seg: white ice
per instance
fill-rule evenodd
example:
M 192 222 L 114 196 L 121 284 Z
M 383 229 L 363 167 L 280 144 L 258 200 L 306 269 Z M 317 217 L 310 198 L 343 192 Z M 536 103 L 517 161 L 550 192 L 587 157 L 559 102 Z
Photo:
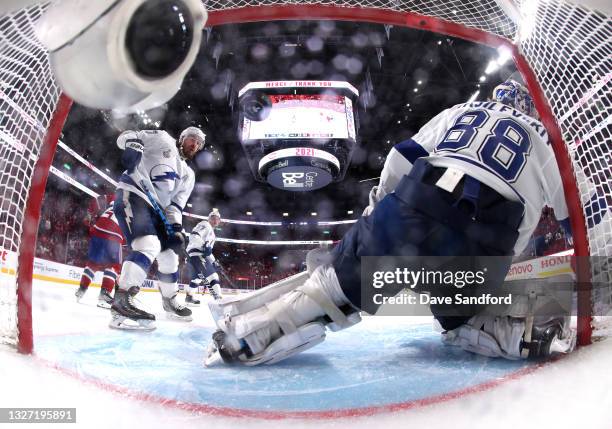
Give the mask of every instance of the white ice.
M 0 407 L 77 407 L 77 424 L 60 424 L 53 426 L 71 428 L 209 428 L 214 429 L 243 427 L 251 429 L 264 428 L 350 428 L 354 429 L 395 428 L 555 428 L 612 428 L 612 340 L 608 339 L 580 349 L 569 356 L 524 376 L 503 383 L 491 389 L 444 402 L 396 413 L 379 414 L 369 417 L 327 420 L 266 420 L 196 415 L 186 411 L 140 400 L 102 389 L 51 368 L 33 357 L 20 355 L 8 347 L 0 347 Z M 95 307 L 98 289 L 92 288 L 84 298 L 84 304 L 76 305 L 74 297 L 75 286 L 38 281 L 34 284 L 34 324 L 35 336 L 74 333 L 93 333 L 106 331 L 109 318 L 108 312 Z M 144 307 L 156 313 L 158 317 L 158 330 L 172 322 L 163 320 L 158 293 L 140 293 L 139 299 Z M 206 307 L 194 308 L 194 325 L 213 326 Z M 393 323 L 393 318 L 367 318 L 362 322 L 385 328 L 385 324 Z M 27 424 L 18 427 L 41 427 Z

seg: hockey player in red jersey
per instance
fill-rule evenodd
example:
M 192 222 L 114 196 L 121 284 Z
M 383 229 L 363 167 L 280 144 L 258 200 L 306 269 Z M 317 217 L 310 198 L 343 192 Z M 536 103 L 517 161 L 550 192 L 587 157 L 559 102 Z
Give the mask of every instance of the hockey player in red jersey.
M 111 294 L 115 285 L 118 276 L 121 270 L 122 256 L 122 246 L 125 242 L 125 240 L 113 211 L 113 206 L 112 201 L 108 204 L 108 208 L 91 224 L 89 232 L 90 238 L 88 253 L 88 260 L 80 281 L 80 285 L 75 294 L 78 303 L 87 290 L 97 271 L 103 271 L 103 279 L 97 306 L 103 308 L 110 308 L 113 301 Z

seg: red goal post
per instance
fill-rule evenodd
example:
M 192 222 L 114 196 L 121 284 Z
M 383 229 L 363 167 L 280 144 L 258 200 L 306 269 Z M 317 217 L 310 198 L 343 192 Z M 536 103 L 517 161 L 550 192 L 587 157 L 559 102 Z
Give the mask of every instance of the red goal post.
M 610 158 L 612 105 L 611 95 L 612 73 L 611 60 L 612 56 L 610 11 L 598 11 L 591 5 L 576 5 L 566 1 L 450 0 L 209 0 L 204 2 L 209 13 L 207 26 L 258 21 L 300 19 L 326 19 L 360 21 L 415 28 L 458 37 L 494 47 L 506 46 L 512 53 L 517 67 L 525 78 L 550 137 L 562 175 L 565 195 L 569 207 L 576 256 L 612 257 L 612 162 Z M 50 71 L 48 57 L 34 36 L 33 27 L 45 7 L 35 6 L 0 17 L 0 32 L 3 42 L 0 48 L 0 158 L 5 166 L 0 181 L 0 238 L 3 255 L 0 277 L 0 342 L 16 343 L 21 352 L 32 352 L 31 294 L 31 269 L 44 185 L 58 136 L 69 109 L 69 100 L 62 98 Z M 589 282 L 599 278 L 612 279 L 611 268 L 592 270 L 584 257 L 577 266 L 579 343 L 590 343 L 592 307 Z

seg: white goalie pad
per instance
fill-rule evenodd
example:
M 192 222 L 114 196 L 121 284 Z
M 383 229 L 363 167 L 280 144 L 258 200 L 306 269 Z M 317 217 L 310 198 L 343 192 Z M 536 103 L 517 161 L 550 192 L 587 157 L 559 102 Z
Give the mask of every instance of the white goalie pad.
M 325 337 L 325 328 L 322 323 L 312 322 L 301 327 L 291 334 L 284 335 L 273 342 L 261 353 L 252 357 L 244 359 L 243 363 L 248 366 L 253 366 L 261 364 L 273 364 L 317 345 L 324 341 Z
M 217 325 L 220 329 L 224 328 L 224 319 L 247 313 L 261 307 L 265 304 L 273 301 L 279 297 L 293 290 L 304 283 L 308 277 L 308 272 L 302 272 L 271 284 L 254 292 L 246 294 L 241 294 L 234 296 L 225 297 L 217 301 L 212 301 L 208 304 L 214 320 Z
M 521 320 L 513 320 L 508 317 L 499 317 L 483 315 L 471 318 L 469 322 L 453 330 L 443 334 L 443 343 L 458 346 L 467 351 L 478 354 L 490 357 L 501 357 L 512 360 L 521 359 L 520 346 L 521 340 L 525 331 L 525 322 Z
M 339 285 L 332 265 L 320 266 L 309 278 L 308 273 L 302 273 L 268 286 L 256 292 L 209 303 L 218 328 L 225 333 L 217 349 L 210 352 L 206 361 L 208 366 L 214 360 L 209 358 L 220 349 L 224 352 L 226 362 L 228 353 L 232 356 L 230 360 L 237 360 L 245 365 L 272 364 L 314 346 L 325 340 L 325 328 L 335 331 L 352 326 L 361 320 L 359 312 L 350 306 Z

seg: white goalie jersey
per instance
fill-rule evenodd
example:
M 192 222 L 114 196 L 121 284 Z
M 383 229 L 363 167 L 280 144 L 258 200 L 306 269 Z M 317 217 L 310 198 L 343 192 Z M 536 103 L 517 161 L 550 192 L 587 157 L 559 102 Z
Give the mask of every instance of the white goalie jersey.
M 540 122 L 506 105 L 491 101 L 460 104 L 443 111 L 426 124 L 410 139 L 397 144 L 387 156 L 378 186 L 374 187 L 370 194 L 370 203 L 363 215 L 369 214 L 377 202 L 393 191 L 403 176 L 409 173 L 416 159 L 424 158 L 433 165 L 439 167 L 451 167 L 471 176 L 495 190 L 509 200 L 524 202 L 525 211 L 514 250 L 517 255 L 525 248 L 540 218 L 543 205 L 552 206 L 558 220 L 564 220 L 569 216 L 565 201 L 560 173 L 544 127 Z
M 134 169 L 123 172 L 117 187 L 137 194 L 150 204 L 146 191 L 150 193 L 153 198 L 165 212 L 169 222 L 173 224 L 182 224 L 182 212 L 193 189 L 195 181 L 195 175 L 193 171 L 181 157 L 176 146 L 176 140 L 163 130 L 144 130 L 142 131 L 125 131 L 118 137 L 117 142 L 118 147 L 123 150 L 133 147 L 142 150 L 142 156 Z
M 214 255 L 212 254 L 216 238 L 214 230 L 207 220 L 203 220 L 198 223 L 190 233 L 189 242 L 187 249 L 188 256 L 202 256 L 206 258 L 207 262 L 211 263 L 215 261 Z

